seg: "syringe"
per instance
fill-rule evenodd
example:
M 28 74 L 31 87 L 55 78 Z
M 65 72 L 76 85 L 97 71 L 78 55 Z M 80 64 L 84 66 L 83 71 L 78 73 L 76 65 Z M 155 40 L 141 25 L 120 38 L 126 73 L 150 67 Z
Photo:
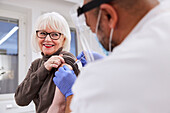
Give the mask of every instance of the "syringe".
M 81 60 L 81 59 L 84 58 L 84 54 L 80 59 L 76 59 L 75 63 L 74 64 L 74 65 L 82 61 Z

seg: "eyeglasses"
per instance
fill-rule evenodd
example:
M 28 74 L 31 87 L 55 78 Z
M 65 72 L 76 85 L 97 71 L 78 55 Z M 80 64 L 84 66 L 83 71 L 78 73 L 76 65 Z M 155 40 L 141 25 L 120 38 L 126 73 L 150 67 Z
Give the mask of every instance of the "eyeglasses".
M 104 3 L 108 3 L 114 0 L 92 0 L 92 1 L 86 4 L 81 7 L 80 6 L 77 10 L 77 14 L 79 14 L 76 16 L 79 16 L 84 13 L 89 11 L 92 10 L 92 9 L 97 7 Z
M 37 30 L 36 33 L 37 37 L 43 39 L 45 39 L 47 36 L 48 34 L 52 40 L 58 40 L 61 36 L 62 35 L 64 34 L 57 32 L 52 32 L 48 33 L 45 31 L 41 30 Z

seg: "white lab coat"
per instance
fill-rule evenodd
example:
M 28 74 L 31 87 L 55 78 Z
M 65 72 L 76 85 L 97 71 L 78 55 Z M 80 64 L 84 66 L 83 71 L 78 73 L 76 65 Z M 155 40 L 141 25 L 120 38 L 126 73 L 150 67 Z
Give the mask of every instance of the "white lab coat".
M 74 96 L 71 104 L 71 108 L 74 113 L 170 113 L 170 3 L 162 3 L 156 7 L 147 14 L 138 24 L 134 29 L 122 43 L 117 47 L 113 51 L 111 55 L 103 59 L 89 64 L 84 68 L 73 86 L 73 90 Z

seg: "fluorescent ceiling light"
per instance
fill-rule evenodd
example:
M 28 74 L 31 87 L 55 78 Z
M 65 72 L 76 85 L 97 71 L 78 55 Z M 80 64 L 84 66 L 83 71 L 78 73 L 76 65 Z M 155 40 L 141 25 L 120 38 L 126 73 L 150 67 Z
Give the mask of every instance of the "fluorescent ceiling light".
M 19 27 L 17 26 L 15 26 L 9 33 L 0 40 L 0 45 L 4 42 L 12 35 L 17 31 Z

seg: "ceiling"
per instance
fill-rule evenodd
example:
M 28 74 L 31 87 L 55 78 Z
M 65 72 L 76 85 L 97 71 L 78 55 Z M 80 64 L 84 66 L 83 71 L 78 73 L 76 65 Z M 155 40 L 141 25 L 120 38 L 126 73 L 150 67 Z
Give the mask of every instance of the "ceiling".
M 61 2 L 66 3 L 64 2 L 70 3 L 74 3 L 72 4 L 79 3 L 83 2 L 83 0 L 36 0 L 38 1 L 42 1 L 55 2 Z M 0 0 L 0 1 L 1 1 L 2 0 Z M 4 0 L 4 1 L 5 1 L 6 0 Z M 35 0 L 33 0 L 33 1 L 34 1 Z
M 79 3 L 83 1 L 81 0 L 63 0 L 65 1 L 75 3 Z

